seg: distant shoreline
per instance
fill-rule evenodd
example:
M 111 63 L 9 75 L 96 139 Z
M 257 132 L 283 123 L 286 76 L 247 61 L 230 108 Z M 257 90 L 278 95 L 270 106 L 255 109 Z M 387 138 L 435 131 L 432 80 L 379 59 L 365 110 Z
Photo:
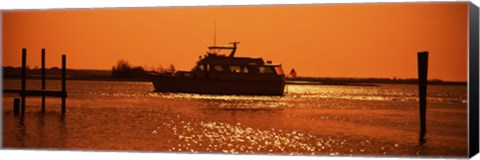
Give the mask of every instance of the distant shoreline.
M 415 85 L 418 83 L 409 81 L 408 82 L 390 81 L 380 81 L 380 80 L 368 82 L 368 81 L 361 79 L 352 79 L 348 80 L 332 78 L 328 78 L 328 81 L 322 81 L 320 77 L 318 80 L 306 80 L 291 78 L 287 78 L 286 84 L 299 85 L 327 85 L 350 86 L 369 86 L 373 87 L 378 86 L 381 84 L 408 84 Z M 107 81 L 130 82 L 151 82 L 150 79 L 140 78 L 125 78 L 121 79 L 117 78 L 96 76 L 94 77 L 81 77 L 67 76 L 67 80 L 91 81 Z M 466 86 L 468 82 L 430 82 L 427 84 L 434 85 L 457 85 L 462 86 L 462 85 Z M 21 79 L 21 76 L 8 76 L 4 75 L 3 79 Z M 49 80 L 59 80 L 62 78 L 58 76 L 47 76 L 46 79 Z M 27 79 L 41 80 L 41 76 L 34 75 L 32 76 L 27 76 Z
M 132 78 L 123 78 L 123 79 L 108 77 L 75 77 L 67 76 L 67 81 L 70 80 L 89 81 L 110 81 L 133 82 L 152 82 L 148 79 Z M 46 79 L 49 80 L 61 80 L 61 77 L 53 76 L 47 76 Z M 27 79 L 35 80 L 39 80 L 42 78 L 38 76 L 27 76 Z M 4 79 L 16 79 L 20 80 L 22 78 L 20 77 L 10 77 L 4 76 L 3 80 Z
M 287 78 L 287 84 L 296 84 L 303 85 L 301 84 L 316 85 L 336 85 L 359 86 L 378 86 L 378 84 L 410 84 L 414 85 L 418 84 L 417 79 L 400 79 L 378 78 L 339 78 L 317 77 L 297 77 L 295 78 Z M 466 86 L 468 82 L 457 82 L 449 81 L 433 80 L 429 80 L 427 84 L 434 85 L 462 85 Z
M 342 78 L 320 77 L 286 77 L 286 84 L 305 85 L 332 85 L 355 86 L 377 86 L 380 84 L 418 84 L 417 79 L 409 78 L 411 79 L 371 78 Z M 136 82 L 150 82 L 149 76 L 145 73 L 139 77 L 116 78 L 112 77 L 112 70 L 89 70 L 71 69 L 67 69 L 67 80 L 78 80 L 101 81 L 120 81 L 129 82 L 127 81 Z M 3 66 L 3 79 L 21 79 L 21 68 L 17 67 L 7 67 Z M 46 78 L 50 80 L 55 80 L 61 78 L 61 70 L 58 68 L 53 68 L 49 69 L 46 69 Z M 438 79 L 428 80 L 428 84 L 435 85 L 462 85 L 466 86 L 468 82 L 461 82 L 443 81 Z M 27 79 L 41 79 L 41 69 L 28 69 L 27 72 Z

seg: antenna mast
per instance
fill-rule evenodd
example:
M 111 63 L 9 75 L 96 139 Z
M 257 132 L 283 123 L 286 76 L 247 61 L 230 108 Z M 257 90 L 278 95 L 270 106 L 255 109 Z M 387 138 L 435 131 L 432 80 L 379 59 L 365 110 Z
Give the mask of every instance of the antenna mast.
M 216 19 L 214 22 L 214 46 L 216 46 Z

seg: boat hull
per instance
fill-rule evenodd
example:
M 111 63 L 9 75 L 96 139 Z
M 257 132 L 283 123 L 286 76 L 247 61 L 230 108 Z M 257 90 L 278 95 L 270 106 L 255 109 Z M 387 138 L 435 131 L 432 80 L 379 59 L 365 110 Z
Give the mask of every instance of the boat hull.
M 281 81 L 249 80 L 229 80 L 209 79 L 201 78 L 179 77 L 163 75 L 151 75 L 151 79 L 154 86 L 156 92 L 176 92 L 189 93 L 210 94 L 233 95 L 283 95 L 284 93 L 285 81 Z

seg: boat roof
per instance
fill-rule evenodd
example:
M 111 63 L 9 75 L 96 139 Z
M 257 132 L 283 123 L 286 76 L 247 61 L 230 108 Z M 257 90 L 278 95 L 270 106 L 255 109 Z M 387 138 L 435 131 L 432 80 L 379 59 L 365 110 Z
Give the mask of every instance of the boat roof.
M 279 66 L 279 64 L 265 63 L 263 59 L 261 58 L 240 57 L 229 57 L 222 55 L 209 54 L 204 58 L 202 59 L 197 62 L 199 64 L 209 64 L 228 65 L 233 65 L 252 66 Z
M 237 48 L 237 44 L 240 42 L 232 42 L 233 46 L 213 46 L 207 47 L 211 50 L 214 49 L 228 49 L 232 50 L 232 51 L 229 56 L 221 55 L 220 55 L 215 52 L 207 52 L 206 56 L 197 62 L 197 64 L 210 64 L 227 65 L 231 65 L 252 66 L 281 66 L 278 64 L 272 64 L 269 60 L 266 64 L 262 58 L 239 57 L 234 57 L 235 52 Z
M 213 55 L 209 54 L 209 55 L 197 62 L 200 64 L 204 64 L 206 63 L 210 64 L 229 65 L 263 65 L 264 63 L 263 59 L 262 58 L 258 58 L 240 57 L 229 57 L 221 55 L 222 56 L 217 55 Z

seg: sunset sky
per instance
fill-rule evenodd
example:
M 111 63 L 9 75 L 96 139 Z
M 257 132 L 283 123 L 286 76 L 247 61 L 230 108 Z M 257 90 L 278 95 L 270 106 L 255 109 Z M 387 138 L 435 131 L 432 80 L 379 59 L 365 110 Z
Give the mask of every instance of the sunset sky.
M 2 12 L 2 43 L 3 66 L 21 66 L 21 49 L 27 47 L 29 67 L 40 66 L 40 49 L 47 48 L 47 67 L 60 66 L 61 54 L 67 54 L 67 67 L 77 69 L 110 69 L 118 60 L 123 59 L 135 65 L 151 67 L 174 65 L 177 70 L 190 70 L 198 59 L 213 42 L 214 23 L 216 22 L 217 43 L 226 45 L 234 40 L 240 42 L 236 57 L 260 57 L 283 65 L 285 73 L 294 67 L 299 76 L 332 77 L 354 77 L 417 78 L 417 51 L 429 51 L 429 77 L 452 81 L 467 81 L 467 2 L 451 2 L 449 3 L 381 3 L 357 4 L 288 5 L 244 6 L 130 8 L 5 11 Z

